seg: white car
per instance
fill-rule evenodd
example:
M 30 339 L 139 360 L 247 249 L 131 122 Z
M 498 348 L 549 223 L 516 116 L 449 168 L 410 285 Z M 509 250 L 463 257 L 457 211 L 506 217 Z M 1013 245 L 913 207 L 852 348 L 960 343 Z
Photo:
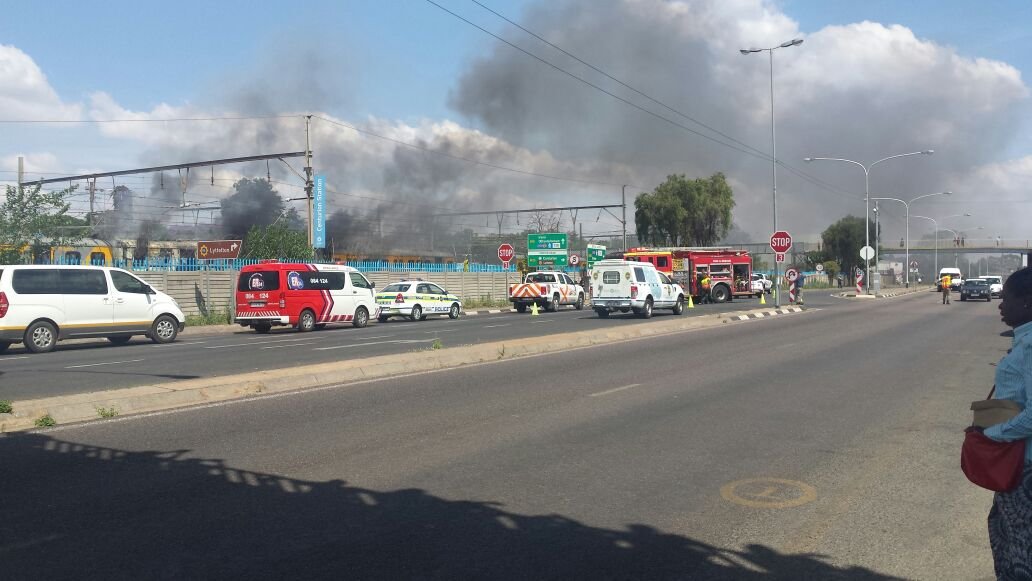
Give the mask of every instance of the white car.
M 684 289 L 650 263 L 612 259 L 605 259 L 595 263 L 591 269 L 592 307 L 600 318 L 607 318 L 613 311 L 631 312 L 643 318 L 651 318 L 654 308 L 670 308 L 676 316 L 684 312 L 685 296 Z
M 979 277 L 979 278 L 988 282 L 990 286 L 990 293 L 992 297 L 1000 297 L 1002 294 L 1002 277 L 991 275 Z
M 172 297 L 157 291 L 128 272 L 116 268 L 87 266 L 15 265 L 0 265 L 0 354 L 12 344 L 22 342 L 29 351 L 37 353 L 52 351 L 61 339 L 105 337 L 115 345 L 125 344 L 135 335 L 145 335 L 156 343 L 171 343 L 185 326 L 185 315 Z
M 773 281 L 764 274 L 754 272 L 751 276 L 752 285 L 751 287 L 753 291 L 759 293 L 764 292 L 770 295 L 773 285 Z
M 392 316 L 406 317 L 413 321 L 424 320 L 430 315 L 446 315 L 452 319 L 457 319 L 460 315 L 462 308 L 461 300 L 438 285 L 424 281 L 403 281 L 387 285 L 376 294 L 376 302 L 380 309 L 377 321 L 385 322 Z

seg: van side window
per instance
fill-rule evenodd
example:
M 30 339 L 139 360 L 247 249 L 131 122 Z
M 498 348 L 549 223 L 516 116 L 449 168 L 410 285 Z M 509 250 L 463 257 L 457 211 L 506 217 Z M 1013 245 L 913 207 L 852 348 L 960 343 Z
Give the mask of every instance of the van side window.
M 620 284 L 620 273 L 617 271 L 603 271 L 603 284 Z
M 16 294 L 61 294 L 60 279 L 59 269 L 15 269 L 13 275 L 12 288 Z
M 148 285 L 136 278 L 126 273 L 115 270 L 110 271 L 113 284 L 116 289 L 120 292 L 139 294 L 148 294 Z
M 432 284 L 428 284 L 427 286 L 429 287 L 430 292 L 434 294 L 443 295 L 447 294 L 444 290 L 436 285 Z
M 646 282 L 645 274 L 644 269 L 639 267 L 635 267 L 634 270 L 635 277 L 635 281 L 643 283 Z
M 103 271 L 90 269 L 63 269 L 59 271 L 60 277 L 61 292 L 65 294 L 88 295 L 106 295 L 108 292 L 108 286 Z
M 372 289 L 374 285 L 360 273 L 356 272 L 352 272 L 351 275 L 352 282 L 352 286 L 360 288 L 365 288 Z
M 238 283 L 238 291 L 244 292 L 255 291 L 274 291 L 280 289 L 280 271 L 263 271 L 241 272 Z

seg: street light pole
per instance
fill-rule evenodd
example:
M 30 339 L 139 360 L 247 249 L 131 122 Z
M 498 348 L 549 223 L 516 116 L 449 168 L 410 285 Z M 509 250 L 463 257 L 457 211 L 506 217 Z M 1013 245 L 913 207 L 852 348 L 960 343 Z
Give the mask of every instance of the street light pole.
M 866 212 L 865 235 L 865 246 L 870 246 L 870 201 L 869 172 L 875 165 L 891 159 L 916 155 L 929 155 L 934 153 L 934 150 L 929 149 L 925 150 L 894 155 L 880 159 L 868 165 L 852 160 L 841 158 L 811 157 L 804 158 L 805 162 L 822 161 L 834 161 L 850 163 L 854 164 L 862 168 L 865 174 L 865 194 Z M 870 271 L 870 260 L 865 257 L 866 275 L 866 294 L 870 294 L 871 291 L 870 286 L 871 282 Z
M 939 238 L 938 235 L 939 229 L 938 222 L 934 219 L 929 217 L 914 215 L 913 217 L 932 221 L 935 228 L 935 251 L 934 274 L 938 281 L 938 246 L 939 246 L 938 242 Z M 947 216 L 940 219 L 943 220 L 955 217 L 970 217 L 971 213 L 967 213 L 963 214 L 958 214 Z
M 910 278 L 910 262 L 909 258 L 910 240 L 909 220 L 910 218 L 910 205 L 918 200 L 923 198 L 941 195 L 953 195 L 950 190 L 945 192 L 939 192 L 921 195 L 914 198 L 908 202 L 898 198 L 890 197 L 875 197 L 874 200 L 886 200 L 900 202 L 905 206 L 906 214 L 906 244 L 905 259 L 906 263 L 905 268 L 906 277 L 905 288 L 909 288 Z
M 773 53 L 775 49 L 797 46 L 803 43 L 803 39 L 798 38 L 783 43 L 775 47 L 741 49 L 740 52 L 744 55 L 766 51 L 769 55 L 770 85 L 771 113 L 772 155 L 773 215 L 773 233 L 778 232 L 777 208 L 776 151 L 776 136 L 773 61 Z M 778 284 L 780 270 L 775 255 L 774 268 L 774 283 Z M 775 297 L 775 306 L 780 308 L 781 292 L 776 292 Z

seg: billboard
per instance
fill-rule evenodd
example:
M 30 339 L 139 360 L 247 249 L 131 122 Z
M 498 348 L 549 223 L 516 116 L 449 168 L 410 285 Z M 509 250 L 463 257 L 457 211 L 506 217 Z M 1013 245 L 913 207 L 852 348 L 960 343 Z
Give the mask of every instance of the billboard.
M 568 263 L 568 238 L 566 233 L 541 233 L 537 234 L 528 234 L 528 268 L 535 269 L 544 267 L 559 268 L 565 268 Z
M 314 182 L 312 226 L 312 234 L 313 248 L 322 249 L 326 247 L 326 179 L 324 175 L 315 175 Z

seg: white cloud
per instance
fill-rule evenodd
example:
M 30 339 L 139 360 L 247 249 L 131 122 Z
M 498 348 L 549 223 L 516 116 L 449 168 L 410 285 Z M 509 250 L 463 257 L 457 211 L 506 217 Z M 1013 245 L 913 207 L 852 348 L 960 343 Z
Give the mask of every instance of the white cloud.
M 0 45 L 0 112 L 4 119 L 27 119 L 72 120 L 81 118 L 81 105 L 64 103 L 50 85 L 46 77 L 32 58 L 18 48 L 8 45 Z

